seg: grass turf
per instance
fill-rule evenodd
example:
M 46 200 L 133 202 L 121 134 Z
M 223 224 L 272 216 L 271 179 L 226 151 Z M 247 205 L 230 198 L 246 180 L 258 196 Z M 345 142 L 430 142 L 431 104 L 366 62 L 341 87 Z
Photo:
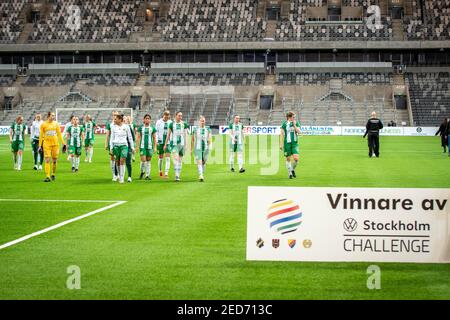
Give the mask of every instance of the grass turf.
M 371 291 L 366 288 L 368 263 L 246 262 L 245 255 L 247 187 L 252 185 L 283 186 L 400 187 L 450 188 L 447 173 L 450 158 L 439 150 L 439 138 L 415 137 L 382 137 L 382 156 L 378 159 L 368 159 L 365 141 L 360 137 L 303 137 L 301 143 L 302 158 L 296 181 L 288 181 L 283 159 L 277 150 L 273 150 L 280 167 L 276 175 L 260 175 L 260 165 L 248 165 L 246 174 L 230 173 L 227 165 L 214 164 L 207 167 L 205 184 L 198 183 L 195 165 L 184 165 L 182 174 L 183 182 L 162 181 L 156 175 L 156 158 L 152 164 L 153 181 L 148 182 L 135 180 L 132 184 L 120 185 L 111 182 L 108 156 L 103 149 L 103 136 L 97 136 L 94 164 L 85 164 L 83 155 L 79 174 L 70 174 L 70 164 L 61 155 L 56 183 L 43 184 L 44 173 L 32 171 L 30 144 L 26 143 L 23 171 L 14 172 L 7 137 L 0 138 L 0 198 L 123 200 L 127 203 L 0 251 L 0 299 L 320 299 L 450 299 L 450 265 L 380 263 L 382 274 L 382 290 Z M 0 245 L 22 235 L 105 206 L 101 204 L 60 203 L 50 211 L 34 203 L 1 203 Z M 66 289 L 67 269 L 71 264 L 81 267 L 81 290 Z M 256 148 L 249 146 L 246 154 L 255 156 Z M 138 175 L 138 160 L 134 165 L 134 178 Z

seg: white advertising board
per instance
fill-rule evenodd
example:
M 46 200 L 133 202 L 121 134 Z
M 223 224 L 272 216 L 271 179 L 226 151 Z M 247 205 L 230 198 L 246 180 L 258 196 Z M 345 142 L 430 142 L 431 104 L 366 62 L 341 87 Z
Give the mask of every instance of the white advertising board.
M 285 261 L 337 261 L 437 263 L 450 263 L 450 189 L 387 189 L 365 188 L 312 188 L 290 187 L 248 187 L 247 243 L 247 260 Z

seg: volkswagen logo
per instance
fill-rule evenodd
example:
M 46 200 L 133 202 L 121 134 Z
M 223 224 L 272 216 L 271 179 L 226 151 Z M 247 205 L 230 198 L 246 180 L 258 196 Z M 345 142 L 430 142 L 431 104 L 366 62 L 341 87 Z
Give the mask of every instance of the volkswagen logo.
M 343 226 L 345 230 L 345 231 L 350 232 L 354 232 L 356 230 L 358 225 L 356 220 L 352 218 L 349 218 L 344 221 Z

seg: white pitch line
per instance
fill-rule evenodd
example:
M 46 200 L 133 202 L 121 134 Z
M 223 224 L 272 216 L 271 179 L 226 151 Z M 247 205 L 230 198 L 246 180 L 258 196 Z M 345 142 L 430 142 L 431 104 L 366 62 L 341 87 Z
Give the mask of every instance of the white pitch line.
M 103 200 L 63 200 L 43 199 L 0 199 L 0 201 L 9 202 L 17 201 L 22 202 L 72 202 L 91 203 L 116 203 L 121 201 Z
M 113 208 L 123 204 L 127 201 L 119 201 L 110 205 L 96 210 L 74 218 L 67 220 L 52 226 L 33 233 L 7 243 L 0 245 L 0 250 L 1 250 L 14 245 L 25 241 L 29 239 L 51 231 L 62 227 L 69 224 L 91 216 L 96 214 Z M 0 201 L 4 201 L 6 199 L 0 199 Z M 51 201 L 57 201 L 55 200 L 48 200 Z

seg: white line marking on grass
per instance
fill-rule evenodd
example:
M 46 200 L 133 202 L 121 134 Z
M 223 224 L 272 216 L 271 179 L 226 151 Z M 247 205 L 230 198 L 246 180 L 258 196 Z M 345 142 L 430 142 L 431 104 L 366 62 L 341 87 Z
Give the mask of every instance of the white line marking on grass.
M 0 201 L 12 202 L 16 201 L 23 202 L 71 202 L 90 203 L 115 203 L 120 202 L 122 201 L 102 200 L 63 200 L 45 199 L 0 199 Z M 127 201 L 123 201 L 121 202 L 125 202 Z
M 0 245 L 0 250 L 1 250 L 25 241 L 29 239 L 51 231 L 62 227 L 69 224 L 83 219 L 104 211 L 108 210 L 126 203 L 126 201 L 104 201 L 82 200 L 31 200 L 9 199 L 0 199 L 0 201 L 45 201 L 54 202 L 58 201 L 65 202 L 109 202 L 109 203 L 114 202 L 114 203 L 110 205 L 96 210 L 74 218 L 67 220 L 52 226 L 33 233 L 7 243 Z

